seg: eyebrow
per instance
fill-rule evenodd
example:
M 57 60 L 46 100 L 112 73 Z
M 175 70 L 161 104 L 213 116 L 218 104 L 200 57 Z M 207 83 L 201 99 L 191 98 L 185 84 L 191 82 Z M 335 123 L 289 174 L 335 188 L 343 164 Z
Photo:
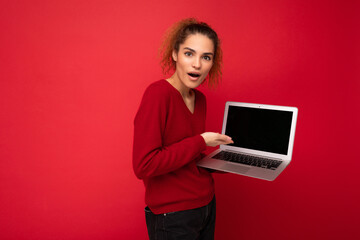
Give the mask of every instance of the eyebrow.
M 195 53 L 196 51 L 193 49 L 188 47 L 184 47 L 184 49 L 186 49 L 190 51 Z M 215 55 L 211 52 L 207 52 L 202 55 Z

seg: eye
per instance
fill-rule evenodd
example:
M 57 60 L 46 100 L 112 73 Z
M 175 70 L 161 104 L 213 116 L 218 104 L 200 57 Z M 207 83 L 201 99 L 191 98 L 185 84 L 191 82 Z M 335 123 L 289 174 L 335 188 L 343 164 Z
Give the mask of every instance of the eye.
M 192 56 L 192 53 L 190 52 L 185 52 L 185 55 L 188 56 Z
M 211 57 L 209 56 L 204 56 L 203 58 L 208 61 L 211 61 Z

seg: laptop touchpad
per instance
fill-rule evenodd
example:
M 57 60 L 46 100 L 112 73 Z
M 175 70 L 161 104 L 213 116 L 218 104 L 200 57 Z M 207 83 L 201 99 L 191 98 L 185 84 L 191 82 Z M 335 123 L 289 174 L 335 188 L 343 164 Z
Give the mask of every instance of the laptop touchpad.
M 235 172 L 244 174 L 245 173 L 251 168 L 249 167 L 233 164 L 225 164 L 221 167 L 223 170 L 232 171 L 230 172 Z

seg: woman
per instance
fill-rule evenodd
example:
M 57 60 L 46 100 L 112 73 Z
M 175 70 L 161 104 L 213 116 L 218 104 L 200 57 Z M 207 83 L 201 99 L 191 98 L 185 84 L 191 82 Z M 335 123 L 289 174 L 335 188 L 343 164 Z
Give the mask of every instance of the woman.
M 207 146 L 215 146 L 232 143 L 231 138 L 225 135 L 211 132 L 205 132 L 206 102 L 205 96 L 196 89 L 206 78 L 209 85 L 215 85 L 221 75 L 221 51 L 217 34 L 206 24 L 193 19 L 186 19 L 177 23 L 169 29 L 161 48 L 162 66 L 165 73 L 172 69 L 176 70 L 170 78 L 158 81 L 150 85 L 145 92 L 134 122 L 133 166 L 136 176 L 144 181 L 146 193 L 145 198 L 147 206 L 145 210 L 149 239 L 214 239 L 215 215 L 214 181 L 211 174 L 208 170 L 197 167 L 196 163 Z

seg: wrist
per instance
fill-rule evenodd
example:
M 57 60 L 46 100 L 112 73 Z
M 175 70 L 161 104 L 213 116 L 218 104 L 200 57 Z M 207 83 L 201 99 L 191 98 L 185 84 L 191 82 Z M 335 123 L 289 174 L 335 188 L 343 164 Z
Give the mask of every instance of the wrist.
M 204 135 L 205 134 L 200 134 L 203 144 L 203 149 L 206 149 L 207 145 L 206 139 Z

